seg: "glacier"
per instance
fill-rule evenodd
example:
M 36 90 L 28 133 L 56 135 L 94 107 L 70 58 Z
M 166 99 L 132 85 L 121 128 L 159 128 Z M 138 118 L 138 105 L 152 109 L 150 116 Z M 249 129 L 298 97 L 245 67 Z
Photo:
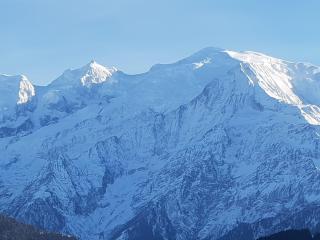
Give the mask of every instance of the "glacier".
M 156 64 L 146 73 L 129 75 L 114 67 L 105 67 L 93 61 L 78 69 L 70 69 L 46 86 L 35 86 L 24 76 L 0 75 L 0 212 L 44 229 L 76 235 L 81 239 L 104 240 L 198 240 L 250 240 L 289 228 L 309 228 L 313 231 L 319 231 L 320 195 L 320 127 L 320 67 L 311 64 L 290 62 L 254 52 L 239 52 L 209 47 L 172 64 Z

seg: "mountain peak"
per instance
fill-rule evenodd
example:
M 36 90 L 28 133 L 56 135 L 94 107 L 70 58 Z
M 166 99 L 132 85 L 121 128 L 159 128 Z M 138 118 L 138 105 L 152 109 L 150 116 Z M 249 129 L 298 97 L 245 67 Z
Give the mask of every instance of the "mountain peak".
M 114 73 L 118 71 L 115 67 L 108 68 L 98 63 L 94 60 L 91 60 L 89 63 L 80 68 L 72 70 L 68 70 L 64 72 L 61 76 L 52 83 L 52 85 L 69 86 L 73 86 L 78 85 L 89 88 L 94 85 L 102 83 L 107 81 L 111 78 Z
M 104 82 L 105 82 L 118 70 L 114 67 L 108 68 L 102 65 L 101 65 L 94 60 L 91 60 L 88 64 L 81 69 L 79 70 L 82 70 L 82 77 L 80 77 L 80 81 L 83 87 L 84 86 L 89 87 L 93 85 L 94 84 L 98 84 Z
M 202 48 L 202 49 L 197 52 L 198 53 L 212 53 L 221 52 L 225 50 L 225 49 L 222 48 L 209 46 L 209 47 Z
M 215 47 L 206 47 L 196 52 L 187 58 L 188 59 L 200 59 L 216 55 L 225 51 L 224 49 Z
M 81 70 L 85 72 L 92 70 L 99 71 L 108 72 L 112 73 L 118 70 L 114 67 L 106 67 L 100 64 L 96 61 L 95 60 L 91 60 L 91 61 L 82 67 L 78 69 L 74 70 L 76 71 L 77 70 Z

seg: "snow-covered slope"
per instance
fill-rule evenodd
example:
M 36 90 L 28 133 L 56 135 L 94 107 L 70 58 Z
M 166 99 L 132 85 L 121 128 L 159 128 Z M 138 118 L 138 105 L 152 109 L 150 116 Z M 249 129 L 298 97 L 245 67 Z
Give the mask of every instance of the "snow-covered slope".
M 319 111 L 320 97 L 319 92 L 320 88 L 320 71 L 319 67 L 308 64 L 298 63 L 292 63 L 270 57 L 262 54 L 251 52 L 243 53 L 239 53 L 231 51 L 226 51 L 230 56 L 241 61 L 244 68 L 244 71 L 253 84 L 257 84 L 271 97 L 292 105 L 296 105 L 300 108 L 303 115 L 309 123 L 319 125 Z
M 128 75 L 113 68 L 106 68 L 94 62 L 75 70 L 69 70 L 46 87 L 33 87 L 32 106 L 19 117 L 14 112 L 1 128 L 0 153 L 0 210 L 24 221 L 51 230 L 71 233 L 85 239 L 131 240 L 146 239 L 229 239 L 248 240 L 288 228 L 303 227 L 319 230 L 320 180 L 319 138 L 320 110 L 319 94 L 320 68 L 309 64 L 293 63 L 252 52 L 236 52 L 213 48 L 206 48 L 176 63 L 155 65 L 146 74 Z M 22 118 L 29 123 L 28 127 L 18 131 Z M 4 104 L 11 104 L 11 98 L 0 98 Z M 15 100 L 13 106 L 19 105 L 17 99 L 12 96 Z

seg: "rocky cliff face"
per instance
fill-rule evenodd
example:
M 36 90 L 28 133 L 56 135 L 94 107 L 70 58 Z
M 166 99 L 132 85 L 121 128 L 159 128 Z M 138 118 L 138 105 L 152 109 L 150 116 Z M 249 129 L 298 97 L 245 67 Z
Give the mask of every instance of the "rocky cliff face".
M 67 71 L 53 83 L 45 87 L 35 87 L 35 93 L 31 100 L 18 105 L 25 106 L 22 114 L 13 111 L 8 119 L 1 122 L 2 135 L 0 141 L 0 210 L 23 221 L 46 229 L 70 233 L 85 239 L 127 240 L 150 239 L 233 239 L 235 233 L 239 240 L 250 240 L 289 228 L 309 228 L 315 231 L 319 230 L 318 216 L 320 200 L 319 99 L 320 68 L 306 64 L 288 62 L 253 52 L 239 52 L 208 48 L 173 64 L 153 66 L 148 73 L 131 76 L 113 68 L 106 68 L 93 62 L 80 69 Z

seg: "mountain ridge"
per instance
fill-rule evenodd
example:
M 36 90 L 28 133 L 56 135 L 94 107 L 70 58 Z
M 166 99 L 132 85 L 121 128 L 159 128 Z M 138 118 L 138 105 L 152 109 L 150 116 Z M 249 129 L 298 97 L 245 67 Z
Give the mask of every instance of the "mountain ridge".
M 241 240 L 250 240 L 295 226 L 320 230 L 316 219 L 319 203 L 319 120 L 317 95 L 304 101 L 306 90 L 300 85 L 302 81 L 316 89 L 320 69 L 307 65 L 300 65 L 250 53 L 240 53 L 208 48 L 176 63 L 154 66 L 148 73 L 131 76 L 117 72 L 111 76 L 112 85 L 103 78 L 91 87 L 55 88 L 52 84 L 37 90 L 33 108 L 23 109 L 8 122 L 3 122 L 0 128 L 0 151 L 0 199 L 0 210 L 25 222 L 50 230 L 74 234 L 82 239 L 135 240 L 147 235 L 150 239 L 228 239 L 233 230 L 247 233 Z M 73 80 L 80 80 L 77 75 Z

